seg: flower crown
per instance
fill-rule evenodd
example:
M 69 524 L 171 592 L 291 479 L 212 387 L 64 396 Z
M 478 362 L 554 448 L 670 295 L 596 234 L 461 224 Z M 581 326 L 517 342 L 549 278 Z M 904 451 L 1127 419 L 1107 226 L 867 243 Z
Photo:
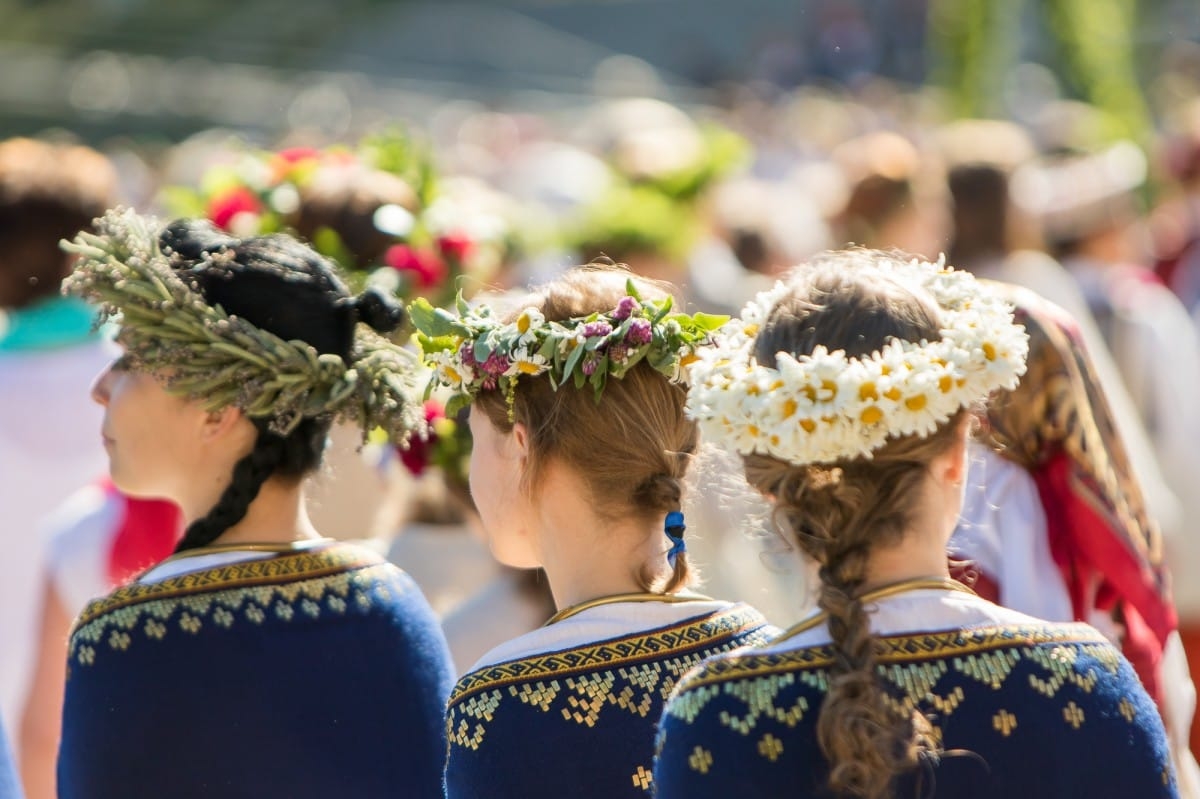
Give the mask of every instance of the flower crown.
M 119 315 L 118 341 L 126 348 L 131 365 L 164 375 L 170 391 L 202 402 L 211 411 L 234 405 L 251 417 L 270 419 L 271 430 L 286 435 L 305 418 L 328 417 L 347 418 L 359 423 L 365 432 L 379 426 L 394 440 L 402 442 L 424 429 L 421 407 L 416 397 L 416 356 L 359 324 L 349 364 L 336 354 L 320 354 L 303 340 L 285 340 L 207 302 L 173 267 L 159 245 L 157 221 L 127 209 L 110 211 L 96 222 L 97 234 L 81 232 L 73 242 L 62 242 L 63 249 L 81 256 L 74 272 L 64 281 L 63 292 L 97 302 L 101 307 L 100 321 Z M 223 254 L 207 254 L 206 261 L 216 262 Z
M 643 300 L 631 279 L 626 285 L 627 294 L 611 312 L 548 322 L 537 308 L 527 307 L 510 323 L 501 322 L 487 306 L 470 307 L 459 297 L 457 316 L 419 299 L 408 309 L 428 366 L 434 370 L 427 393 L 440 384 L 455 392 L 445 411 L 449 416 L 483 390 L 504 390 L 511 412 L 518 378 L 547 374 L 554 389 L 571 382 L 578 390 L 590 385 L 598 400 L 608 378 L 619 378 L 643 360 L 675 382 L 685 382 L 685 367 L 695 359 L 695 352 L 729 317 L 702 314 L 672 313 L 673 299 Z
M 794 464 L 828 463 L 860 457 L 868 458 L 891 437 L 907 435 L 927 436 L 962 408 L 1001 388 L 1012 389 L 1024 371 L 1029 339 L 1022 326 L 1013 323 L 1013 307 L 978 283 L 970 273 L 918 260 L 907 263 L 892 260 L 878 269 L 881 279 L 893 279 L 927 290 L 941 307 L 942 337 L 936 341 L 910 342 L 893 338 L 872 355 L 856 359 L 818 345 L 810 355 L 795 357 L 784 351 L 776 355 L 776 369 L 757 363 L 754 353 L 755 335 L 779 302 L 793 291 L 782 281 L 747 304 L 741 316 L 719 331 L 715 346 L 699 351 L 699 360 L 691 366 L 687 414 L 698 421 L 705 437 L 743 454 L 766 454 Z
M 198 188 L 175 186 L 165 190 L 164 201 L 174 216 L 207 218 L 219 227 L 239 237 L 294 230 L 308 196 L 321 194 L 328 187 L 381 186 L 380 175 L 386 176 L 388 201 L 373 210 L 371 223 L 379 234 L 395 239 L 377 263 L 366 263 L 331 226 L 321 226 L 308 233 L 313 249 L 337 262 L 356 291 L 368 284 L 380 286 L 401 298 L 430 297 L 439 305 L 452 302 L 461 276 L 474 275 L 485 281 L 503 256 L 505 230 L 491 215 L 482 223 L 452 197 L 441 194 L 431 157 L 419 143 L 400 130 L 363 138 L 356 148 L 336 147 L 320 150 L 303 146 L 273 152 L 248 150 L 231 162 L 214 166 L 203 175 Z

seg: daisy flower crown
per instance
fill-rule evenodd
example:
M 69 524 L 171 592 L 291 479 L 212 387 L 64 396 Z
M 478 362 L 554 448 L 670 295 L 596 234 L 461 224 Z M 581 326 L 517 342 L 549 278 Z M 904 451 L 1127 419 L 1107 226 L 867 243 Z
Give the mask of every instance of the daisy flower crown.
M 777 353 L 775 369 L 757 362 L 753 350 L 758 329 L 793 288 L 781 282 L 746 305 L 742 315 L 718 331 L 714 346 L 698 351 L 698 361 L 691 365 L 687 415 L 698 421 L 706 438 L 743 454 L 761 453 L 798 465 L 828 463 L 871 456 L 893 436 L 928 436 L 961 409 L 999 389 L 1013 389 L 1024 371 L 1029 339 L 1023 327 L 1014 323 L 1012 306 L 977 282 L 970 273 L 946 267 L 943 260 L 933 263 L 916 260 L 906 263 L 895 260 L 879 268 L 880 274 L 928 291 L 941 308 L 941 339 L 913 342 L 893 338 L 870 356 L 856 358 L 818 345 L 810 355 L 795 357 L 786 352 Z
M 675 382 L 685 382 L 687 366 L 697 358 L 696 350 L 709 341 L 712 333 L 729 319 L 721 315 L 672 313 L 673 299 L 643 300 L 632 281 L 626 281 L 626 295 L 612 311 L 559 321 L 547 321 L 536 307 L 525 307 L 512 322 L 501 321 L 487 305 L 471 307 L 460 297 L 457 304 L 458 316 L 419 299 L 408 308 L 427 364 L 433 371 L 426 395 L 439 385 L 449 388 L 455 396 L 447 403 L 446 414 L 450 416 L 484 390 L 504 391 L 511 414 L 518 379 L 546 375 L 555 389 L 571 383 L 577 389 L 592 387 L 598 400 L 609 378 L 620 378 L 642 360 Z
M 64 281 L 63 292 L 98 303 L 101 322 L 115 316 L 119 324 L 117 339 L 126 349 L 126 357 L 133 366 L 169 376 L 165 378 L 168 391 L 199 401 L 210 411 L 234 405 L 250 417 L 268 419 L 272 431 L 286 436 L 305 418 L 345 418 L 359 423 L 365 432 L 381 427 L 393 441 L 404 442 L 413 434 L 423 435 L 424 426 L 417 386 L 418 366 L 415 355 L 358 324 L 349 363 L 336 354 L 321 354 L 304 340 L 287 341 L 209 302 L 177 271 L 159 245 L 157 220 L 125 209 L 111 210 L 96 222 L 96 233 L 81 232 L 74 240 L 61 242 L 63 249 L 80 257 L 73 273 Z M 221 252 L 205 256 L 209 262 L 223 258 Z

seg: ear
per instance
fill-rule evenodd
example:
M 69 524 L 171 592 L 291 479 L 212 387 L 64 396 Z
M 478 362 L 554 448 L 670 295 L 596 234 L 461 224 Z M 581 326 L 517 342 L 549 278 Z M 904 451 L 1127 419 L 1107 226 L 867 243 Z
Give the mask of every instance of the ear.
M 245 421 L 245 416 L 241 410 L 232 406 L 227 406 L 219 410 L 213 411 L 205 411 L 201 423 L 201 437 L 204 442 L 209 443 L 227 438 L 236 432 L 241 422 Z
M 966 479 L 968 468 L 967 452 L 968 450 L 969 426 L 964 424 L 960 428 L 951 446 L 932 461 L 931 465 L 934 475 L 939 481 L 952 486 L 961 486 Z
M 522 423 L 514 423 L 511 435 L 511 439 L 517 450 L 517 455 L 523 462 L 526 458 L 529 452 L 530 438 L 529 432 L 526 426 Z

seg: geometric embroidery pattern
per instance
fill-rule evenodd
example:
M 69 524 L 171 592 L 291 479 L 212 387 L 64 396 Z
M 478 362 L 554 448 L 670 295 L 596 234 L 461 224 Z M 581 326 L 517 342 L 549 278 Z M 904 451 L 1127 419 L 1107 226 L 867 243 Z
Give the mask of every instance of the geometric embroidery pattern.
M 967 698 L 961 685 L 940 693 L 936 686 L 952 671 L 998 691 L 1005 687 L 1018 662 L 1036 667 L 1024 686 L 1052 700 L 1068 684 L 1090 694 L 1099 678 L 1093 667 L 1078 669 L 1079 659 L 1087 656 L 1096 667 L 1117 675 L 1121 661 L 1116 649 L 1094 631 L 1080 625 L 1064 625 L 1052 630 L 998 627 L 944 633 L 877 638 L 876 671 L 889 690 L 885 696 L 896 711 L 907 713 L 919 708 L 943 723 Z M 767 717 L 793 728 L 810 709 L 804 696 L 778 705 L 780 694 L 791 696 L 796 683 L 805 683 L 823 692 L 827 688 L 832 655 L 828 645 L 765 655 L 752 651 L 708 663 L 703 673 L 689 676 L 668 707 L 669 715 L 690 726 L 717 697 L 733 697 L 744 714 L 721 710 L 716 721 L 741 735 L 753 735 L 759 720 Z M 992 717 L 992 727 L 1006 738 L 1017 728 L 1017 717 L 1003 709 Z M 1084 710 L 1071 700 L 1062 708 L 1063 720 L 1076 731 L 1086 722 Z M 768 733 L 758 743 L 758 753 L 772 763 L 779 757 L 782 745 Z M 691 767 L 705 774 L 712 761 L 692 752 Z M 1126 698 L 1118 709 L 1129 721 L 1133 717 L 1133 705 Z
M 409 590 L 392 579 L 396 569 L 373 553 L 354 547 L 333 545 L 314 552 L 297 553 L 203 570 L 151 584 L 132 584 L 90 604 L 78 620 L 70 638 L 68 661 L 71 665 L 91 666 L 101 653 L 126 651 L 142 642 L 159 642 L 172 635 L 195 635 L 208 627 L 227 630 L 243 625 L 259 626 L 269 618 L 285 623 L 346 615 L 350 608 L 362 613 Z
M 447 727 L 451 744 L 477 750 L 499 705 L 514 701 L 587 728 L 595 727 L 604 713 L 617 712 L 642 719 L 655 718 L 682 675 L 705 658 L 727 649 L 736 637 L 738 644 L 763 643 L 770 637 L 767 632 L 746 632 L 762 624 L 762 618 L 748 608 L 737 607 L 656 630 L 615 639 L 588 646 L 506 662 L 478 670 L 461 678 L 449 701 Z

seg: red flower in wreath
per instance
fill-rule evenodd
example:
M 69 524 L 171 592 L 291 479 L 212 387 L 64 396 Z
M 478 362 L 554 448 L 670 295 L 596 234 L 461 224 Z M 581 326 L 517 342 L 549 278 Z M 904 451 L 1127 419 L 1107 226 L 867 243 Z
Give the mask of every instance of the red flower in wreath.
M 432 452 L 437 443 L 437 437 L 434 431 L 434 423 L 439 419 L 445 418 L 444 407 L 435 400 L 429 400 L 424 403 L 424 410 L 427 438 L 423 440 L 415 436 L 411 439 L 407 449 L 397 449 L 400 460 L 410 473 L 415 476 L 421 476 L 429 466 Z

